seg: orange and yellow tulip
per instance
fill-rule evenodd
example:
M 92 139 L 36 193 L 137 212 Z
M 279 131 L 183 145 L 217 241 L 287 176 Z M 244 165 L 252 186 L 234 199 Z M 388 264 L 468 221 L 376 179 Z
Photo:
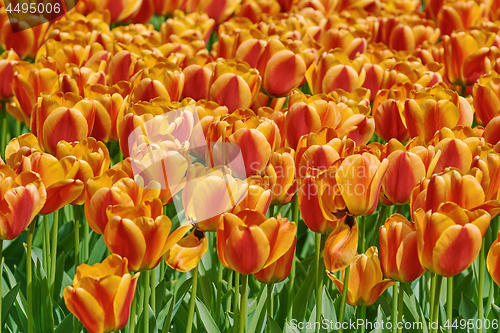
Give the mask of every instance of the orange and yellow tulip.
M 180 227 L 169 236 L 167 247 L 170 247 L 165 256 L 165 261 L 169 267 L 184 273 L 193 269 L 197 266 L 201 259 L 208 249 L 208 241 L 204 232 L 198 229 L 194 229 L 189 235 L 179 240 L 179 238 L 186 234 L 189 230 L 193 228 L 192 224 L 188 222 Z M 176 241 L 177 243 L 171 244 Z
M 482 75 L 489 71 L 488 64 L 485 60 L 488 56 L 490 52 L 490 48 L 494 42 L 494 38 L 481 31 L 474 30 L 472 31 L 465 31 L 453 32 L 449 35 L 443 36 L 442 41 L 444 52 L 445 77 L 450 83 L 460 86 L 465 86 L 474 84 L 479 78 Z
M 110 169 L 103 173 L 101 176 L 89 179 L 85 185 L 85 215 L 90 227 L 97 233 L 102 235 L 108 222 L 106 211 L 109 206 L 119 205 L 134 206 L 141 204 L 139 203 L 150 201 L 158 197 L 160 193 L 159 184 L 153 181 L 143 187 L 138 185 L 133 179 L 129 178 L 126 172 L 122 170 Z
M 370 215 L 377 208 L 382 181 L 389 165 L 389 161 L 385 159 L 381 162 L 373 155 L 366 153 L 359 155 L 353 155 L 348 157 L 343 160 L 335 176 L 339 188 L 348 210 L 348 214 L 355 216 L 361 216 Z
M 111 253 L 114 253 L 128 259 L 128 269 L 134 271 L 142 271 L 152 269 L 158 265 L 162 257 L 167 250 L 167 239 L 171 229 L 171 220 L 166 216 L 161 214 L 162 208 L 160 199 L 155 199 L 150 203 L 144 203 L 136 207 L 132 206 L 111 206 L 107 208 L 107 213 L 109 221 L 106 226 L 103 236 L 104 242 Z M 145 216 L 136 210 L 150 210 L 151 216 Z M 141 205 L 147 205 L 152 207 L 141 208 Z
M 500 231 L 496 238 L 493 242 L 488 252 L 486 260 L 486 264 L 488 271 L 490 275 L 497 285 L 500 285 L 500 244 Z
M 261 83 L 261 78 L 257 70 L 249 67 L 246 63 L 232 60 L 218 62 L 214 69 L 213 75 L 210 84 L 209 99 L 216 102 L 220 105 L 226 105 L 231 113 L 240 108 L 248 108 L 251 104 L 260 89 Z
M 277 39 L 270 39 L 261 52 L 257 64 L 257 68 L 262 78 L 262 90 L 271 97 L 280 97 L 287 96 L 293 88 L 297 88 L 305 82 L 305 75 L 306 71 L 311 65 L 315 59 L 316 53 L 311 49 L 307 49 L 301 50 L 299 45 L 293 43 L 286 45 Z
M 414 281 L 422 275 L 425 271 L 420 264 L 417 249 L 417 231 L 414 223 L 409 221 L 403 216 L 399 214 L 394 214 L 386 220 L 385 224 L 380 229 L 380 254 L 381 266 L 383 274 L 391 279 L 405 283 Z
M 296 242 L 296 236 L 292 245 L 288 251 L 280 258 L 275 262 L 267 267 L 253 274 L 256 279 L 262 283 L 271 284 L 278 283 L 285 280 L 289 276 L 295 254 Z
M 458 274 L 468 268 L 474 262 L 480 251 L 482 244 L 482 240 L 488 228 L 491 217 L 485 210 L 479 209 L 472 211 L 467 210 L 452 202 L 448 202 L 440 205 L 436 210 L 431 210 L 425 211 L 421 208 L 414 212 L 417 234 L 418 254 L 422 267 L 441 276 L 450 277 Z
M 196 221 L 196 227 L 202 231 L 215 231 L 218 227 L 221 214 L 230 210 L 244 199 L 248 193 L 248 184 L 244 181 L 240 181 L 232 177 L 229 170 L 224 168 L 217 168 L 213 170 L 197 163 L 191 166 L 188 170 L 186 176 L 186 184 L 182 194 L 183 207 L 185 207 L 185 214 L 187 219 L 191 219 Z
M 248 210 L 244 210 L 235 215 L 230 213 L 223 215 L 222 220 L 217 231 L 217 250 L 219 258 L 224 266 L 246 275 L 256 273 L 276 262 L 280 258 L 287 253 L 294 243 L 297 227 L 295 223 L 283 218 L 279 215 L 275 218 L 266 219 L 265 215 L 259 212 Z
M 475 118 L 479 124 L 487 126 L 492 119 L 500 115 L 500 76 L 487 74 L 480 77 L 479 82 L 474 85 L 472 93 L 474 98 L 473 103 L 475 110 Z
M 0 205 L 3 207 L 0 213 L 0 221 L 1 225 L 0 232 L 0 239 L 5 240 L 11 240 L 17 237 L 28 226 L 41 210 L 45 203 L 47 195 L 44 184 L 36 173 L 31 171 L 25 171 L 17 175 L 8 165 L 4 164 L 0 161 Z
M 388 279 L 383 279 L 383 277 L 378 256 L 378 249 L 373 246 L 367 250 L 365 254 L 357 254 L 350 265 L 350 270 L 346 302 L 353 306 L 367 306 L 373 304 L 383 292 L 396 282 Z M 343 294 L 344 282 L 339 280 L 336 276 L 327 271 L 329 277 L 335 284 L 340 293 Z M 342 273 L 342 280 L 345 278 L 345 270 Z
M 0 99 L 5 99 L 9 98 L 13 96 L 13 91 L 12 86 L 14 78 L 14 66 L 19 60 L 19 56 L 15 52 L 11 50 L 12 51 L 5 51 L 0 57 L 0 78 L 1 76 L 0 85 Z
M 476 24 L 481 17 L 485 14 L 486 6 L 484 3 L 479 3 L 476 1 L 471 0 L 467 1 L 448 1 L 439 11 L 437 18 L 438 25 L 443 35 L 451 35 L 453 31 L 466 29 Z
M 382 182 L 382 196 L 393 204 L 401 205 L 409 202 L 414 188 L 426 175 L 426 168 L 421 158 L 416 154 L 399 150 L 396 150 L 387 157 L 388 161 L 387 173 Z
M 139 273 L 137 273 L 133 276 L 129 273 L 127 259 L 114 254 L 106 258 L 103 262 L 92 265 L 82 264 L 77 267 L 75 276 L 71 286 L 66 287 L 63 292 L 64 300 L 68 310 L 78 318 L 90 333 L 103 333 L 110 332 L 121 329 L 128 323 L 130 308 L 136 289 Z
M 326 241 L 324 251 L 324 261 L 326 270 L 332 273 L 342 270 L 349 266 L 356 256 L 358 247 L 358 225 L 354 220 L 354 225 L 351 226 L 346 223 L 340 223 L 334 231 L 329 236 Z M 348 219 L 354 219 L 351 215 Z
M 155 67 L 143 69 L 131 78 L 132 86 L 132 90 L 130 98 L 131 102 L 135 103 L 141 101 L 149 101 L 157 97 L 161 97 L 169 101 L 179 101 L 181 97 L 184 84 L 184 75 L 180 67 L 179 67 L 173 63 L 168 62 L 166 63 L 159 63 L 154 66 Z

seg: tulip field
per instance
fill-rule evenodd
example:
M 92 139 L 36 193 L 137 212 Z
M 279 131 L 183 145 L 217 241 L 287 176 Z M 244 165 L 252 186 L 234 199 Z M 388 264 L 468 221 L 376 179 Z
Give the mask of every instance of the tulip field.
M 433 333 L 450 332 L 500 333 L 500 0 L 0 0 L 0 333 L 326 333 Z

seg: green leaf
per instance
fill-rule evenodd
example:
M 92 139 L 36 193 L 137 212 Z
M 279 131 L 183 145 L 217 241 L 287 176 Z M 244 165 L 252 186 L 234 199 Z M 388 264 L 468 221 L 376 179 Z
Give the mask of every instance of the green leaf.
M 92 248 L 87 264 L 92 265 L 94 264 L 102 261 L 104 257 L 106 250 L 106 246 L 104 242 L 103 236 L 99 236 L 98 240 Z
M 273 287 L 267 284 L 266 288 L 266 292 L 262 294 L 258 302 L 256 309 L 253 314 L 248 331 L 249 332 L 258 332 L 263 327 L 266 316 L 267 310 L 266 306 L 267 302 L 267 288 Z
M 311 297 L 312 291 L 314 290 L 316 273 L 315 269 L 311 269 L 308 274 L 306 278 L 299 289 L 293 300 L 293 318 L 299 321 L 303 321 L 305 317 L 308 304 Z
M 477 317 L 478 310 L 476 305 L 466 294 L 462 293 L 462 296 L 459 308 L 459 313 L 464 319 L 468 320 L 469 319 L 473 319 L 476 315 Z
M 374 327 L 375 327 L 375 323 L 377 323 L 381 324 L 382 322 L 386 323 L 388 321 L 386 316 L 382 309 L 381 305 L 379 305 L 377 311 L 377 317 L 376 322 L 373 323 Z M 374 332 L 379 333 L 391 333 L 391 329 L 387 329 L 386 325 L 379 325 L 374 331 Z M 367 328 L 368 330 L 370 324 L 368 322 Z
M 2 323 L 5 323 L 6 318 L 10 308 L 14 302 L 17 296 L 18 292 L 20 288 L 20 282 L 19 282 L 3 297 L 2 302 L 2 314 L 1 312 Z
M 196 305 L 197 312 L 199 315 L 204 326 L 208 333 L 221 333 L 210 313 L 204 303 L 202 303 L 197 297 L 196 302 L 197 307 Z M 250 331 L 248 332 L 252 332 L 254 331 Z
M 40 260 L 37 260 L 36 266 L 33 262 L 33 317 L 35 332 L 44 333 L 52 332 L 54 329 L 54 322 L 52 308 L 52 298 L 50 295 L 50 290 L 48 280 L 42 266 Z
M 54 301 L 56 302 L 61 298 L 62 294 L 62 290 L 61 290 L 64 273 L 64 265 L 66 257 L 64 252 L 62 252 L 58 257 L 56 261 L 56 271 L 53 291 L 54 289 Z
M 462 297 L 455 297 L 455 295 L 461 295 L 462 293 L 467 295 L 471 297 L 474 290 L 474 286 L 473 285 L 471 289 L 471 285 L 473 281 L 473 273 L 472 271 L 464 277 L 458 284 L 454 289 L 453 308 L 458 309 L 460 305 Z
M 269 325 L 271 333 L 283 333 L 283 332 L 279 326 L 274 320 L 271 316 L 268 315 L 267 318 L 267 325 Z
M 74 316 L 72 314 L 68 314 L 64 319 L 56 328 L 54 333 L 63 333 L 72 332 L 73 328 L 73 320 Z
M 334 307 L 334 301 L 331 297 L 326 287 L 323 291 L 322 306 L 322 313 L 325 319 L 326 319 L 335 323 L 337 320 L 336 311 Z

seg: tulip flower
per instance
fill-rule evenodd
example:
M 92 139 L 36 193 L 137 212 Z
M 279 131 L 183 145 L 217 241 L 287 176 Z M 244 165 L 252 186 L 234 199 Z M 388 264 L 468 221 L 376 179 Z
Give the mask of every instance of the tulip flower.
M 500 249 L 500 231 L 496 238 L 493 242 L 488 252 L 486 260 L 486 264 L 488 271 L 490 275 L 497 285 L 500 285 L 500 264 L 499 266 L 500 261 L 499 257 Z
M 196 12 L 187 14 L 180 10 L 175 10 L 173 13 L 172 18 L 168 18 L 161 26 L 161 32 L 163 36 L 169 36 L 173 34 L 182 37 L 189 34 L 191 36 L 195 35 L 198 38 L 207 42 L 208 42 L 216 22 L 212 19 L 210 19 L 206 13 L 200 13 Z M 153 1 L 158 2 L 158 0 Z
M 82 0 L 80 4 L 78 4 L 77 9 L 81 12 L 87 12 L 89 13 L 98 10 L 109 10 L 111 15 L 111 22 L 118 22 L 124 20 L 132 14 L 138 11 L 141 7 L 143 0 L 121 0 L 117 2 L 109 0 L 102 1 L 92 0 Z
M 275 262 L 269 266 L 253 274 L 256 279 L 261 283 L 270 284 L 278 283 L 285 280 L 289 276 L 295 254 L 296 242 L 296 236 L 292 245 L 288 251 L 280 258 Z
M 0 240 L 11 240 L 17 237 L 28 226 L 41 210 L 45 203 L 47 196 L 45 186 L 36 173 L 31 171 L 24 171 L 17 175 L 7 164 L 0 163 L 0 190 L 1 194 L 0 205 L 4 207 L 0 213 L 0 223 L 1 221 L 0 236 Z
M 271 201 L 271 190 L 266 190 L 262 187 L 257 185 L 249 185 L 247 194 L 231 211 L 231 213 L 236 214 L 240 211 L 248 209 L 249 210 L 253 210 L 266 214 L 270 205 Z
M 287 96 L 293 88 L 297 88 L 304 83 L 306 71 L 314 60 L 316 55 L 314 51 L 305 49 L 301 51 L 300 46 L 295 44 L 285 45 L 277 39 L 271 39 L 261 52 L 257 64 L 257 68 L 262 78 L 262 90 L 270 96 L 277 97 Z
M 321 55 L 315 68 L 311 67 L 306 76 L 310 88 L 313 94 L 324 93 L 328 93 L 339 88 L 344 90 L 350 92 L 362 86 L 364 82 L 366 74 L 363 66 L 366 59 L 359 56 L 351 61 L 342 49 L 337 49 Z
M 140 186 L 122 170 L 110 169 L 105 172 L 100 176 L 88 180 L 85 186 L 85 215 L 90 227 L 98 234 L 103 234 L 109 219 L 106 214 L 106 210 L 109 206 L 120 205 L 134 206 L 144 202 L 150 201 L 159 196 L 160 191 L 158 182 L 152 181 L 144 186 Z
M 466 29 L 471 26 L 475 25 L 484 14 L 486 10 L 486 4 L 468 0 L 470 1 L 447 2 L 439 11 L 437 18 L 437 23 L 443 35 L 451 35 L 453 31 Z
M 329 50 L 339 48 L 343 49 L 347 55 L 350 60 L 354 59 L 358 54 L 362 54 L 366 51 L 368 43 L 367 42 L 367 34 L 360 30 L 351 31 L 351 30 L 344 28 L 331 28 L 324 32 L 318 42 L 324 47 L 324 50 Z
M 323 100 L 313 100 L 312 98 L 308 100 L 297 102 L 297 98 L 290 102 L 288 111 L 286 114 L 285 128 L 286 126 L 286 138 L 289 145 L 294 149 L 295 149 L 301 136 L 311 133 L 318 133 L 323 127 L 327 126 L 335 128 L 338 126 L 341 120 L 341 115 L 336 104 L 335 103 Z
M 336 229 L 337 225 L 345 219 L 345 204 L 341 196 L 335 183 L 335 177 L 331 175 L 331 171 L 327 170 L 318 174 L 318 176 L 314 176 L 307 174 L 305 178 L 301 180 L 297 194 L 299 207 L 303 221 L 312 232 L 323 234 L 329 234 Z
M 190 97 L 196 100 L 206 99 L 209 93 L 210 84 L 210 80 L 212 75 L 215 64 L 210 62 L 208 65 L 202 66 L 195 64 L 190 65 L 183 69 L 183 72 L 185 79 L 184 87 L 182 95 L 184 97 Z
M 479 82 L 474 85 L 472 94 L 474 98 L 473 102 L 476 113 L 475 114 L 475 118 L 479 124 L 488 125 L 492 119 L 500 115 L 500 76 L 496 75 L 484 75 L 479 78 Z
M 370 215 L 377 207 L 381 185 L 389 164 L 389 160 L 385 159 L 381 162 L 374 156 L 368 153 L 350 156 L 343 160 L 335 176 L 336 181 L 340 188 L 340 192 L 345 202 L 347 208 L 350 215 L 359 216 Z
M 391 153 L 387 158 L 389 162 L 386 175 L 382 182 L 382 194 L 386 199 L 394 204 L 405 204 L 409 202 L 414 188 L 426 175 L 426 171 L 425 166 L 420 157 L 414 153 L 398 150 Z
M 394 214 L 387 219 L 385 223 L 380 229 L 380 254 L 382 273 L 389 278 L 403 283 L 412 282 L 421 276 L 425 271 L 420 264 L 418 256 L 417 245 L 417 231 L 414 223 L 409 221 L 403 216 L 399 214 Z
M 477 31 L 467 32 L 463 31 L 457 32 L 452 32 L 450 36 L 443 36 L 442 40 L 444 52 L 445 76 L 452 84 L 463 86 L 470 85 L 476 82 L 482 74 L 488 72 L 487 63 L 485 60 L 490 52 L 490 48 L 494 40 L 482 35 L 485 33 Z
M 160 63 L 151 68 L 146 68 L 139 72 L 131 78 L 132 85 L 131 102 L 135 103 L 141 101 L 148 101 L 157 97 L 165 98 L 168 101 L 179 101 L 182 94 L 182 90 L 184 86 L 184 75 L 179 67 L 172 63 Z
M 76 316 L 90 333 L 99 333 L 110 332 L 121 329 L 128 323 L 130 308 L 136 289 L 139 273 L 132 276 L 127 268 L 128 262 L 126 258 L 122 258 L 116 254 L 112 254 L 106 258 L 103 262 L 92 265 L 82 264 L 77 267 L 75 276 L 71 286 L 66 287 L 63 292 L 65 303 L 69 311 Z
M 374 303 L 383 292 L 396 282 L 388 279 L 383 279 L 377 248 L 373 246 L 367 250 L 365 254 L 357 254 L 350 265 L 350 270 L 347 294 L 347 303 L 353 306 L 368 306 Z M 329 277 L 335 284 L 340 293 L 343 294 L 344 281 L 340 281 L 336 276 L 327 271 Z M 342 273 L 342 280 L 345 276 L 344 270 Z
M 19 56 L 13 51 L 6 51 L 1 55 L 0 60 L 0 78 L 1 76 L 0 85 L 0 99 L 5 99 L 9 98 L 13 96 L 13 92 L 12 85 L 14 78 L 14 67 L 13 65 L 19 61 Z
M 494 216 L 498 211 L 499 202 L 490 197 L 487 202 L 485 192 L 480 182 L 482 174 L 479 179 L 470 174 L 465 174 L 456 169 L 448 169 L 444 172 L 439 174 L 434 174 L 430 179 L 426 179 L 416 186 L 412 194 L 411 203 L 411 211 L 414 212 L 420 208 L 426 212 L 430 210 L 435 213 L 442 203 L 451 202 L 455 203 L 464 209 L 471 210 L 484 209 Z
M 437 90 L 428 94 L 416 94 L 415 99 L 411 97 L 405 101 L 404 108 L 405 122 L 409 133 L 412 138 L 418 136 L 422 138 L 426 143 L 430 141 L 436 132 L 444 127 L 452 128 L 459 125 L 471 126 L 473 118 L 473 112 L 470 103 L 460 96 L 455 92 Z
M 294 157 L 295 153 L 291 148 L 281 148 L 278 152 L 274 152 L 271 158 L 271 163 L 265 170 L 263 176 L 253 176 L 248 178 L 249 184 L 258 184 L 262 188 L 271 190 L 271 204 L 275 205 L 286 204 L 291 200 L 296 190 Z
M 214 170 L 205 167 L 199 164 L 194 164 L 188 170 L 186 176 L 186 184 L 182 194 L 182 200 L 186 218 L 197 221 L 195 226 L 202 231 L 215 231 L 218 227 L 221 214 L 230 210 L 244 199 L 248 192 L 248 185 L 244 182 L 233 178 L 227 168 L 217 168 Z
M 44 41 L 44 37 L 50 25 L 46 18 L 42 16 L 46 13 L 40 13 L 40 16 L 21 13 L 13 10 L 9 13 L 6 12 L 5 5 L 4 3 L 0 10 L 0 47 L 4 50 L 12 50 L 18 54 L 20 59 L 34 58 L 37 52 Z
M 57 73 L 49 68 L 45 68 L 40 64 L 32 64 L 23 62 L 17 64 L 16 67 L 17 72 L 14 76 L 12 87 L 14 95 L 12 102 L 6 105 L 7 111 L 18 120 L 30 125 L 30 118 L 35 105 L 40 94 L 44 92 L 50 94 L 55 93 L 58 88 L 57 82 L 58 78 Z
M 140 271 L 152 269 L 158 265 L 162 257 L 167 250 L 167 240 L 171 227 L 171 221 L 166 215 L 160 215 L 151 217 L 145 216 L 136 217 L 134 216 L 128 216 L 126 210 L 122 210 L 117 216 L 110 212 L 110 208 L 114 208 L 115 212 L 117 206 L 112 206 L 107 208 L 109 221 L 106 226 L 103 234 L 105 243 L 110 252 L 121 256 L 128 259 L 128 269 L 134 271 Z M 161 207 L 159 199 L 154 199 L 159 203 L 155 204 Z
M 288 252 L 293 245 L 295 238 L 297 228 L 295 223 L 287 220 L 280 215 L 276 218 L 267 219 L 262 213 L 250 210 L 241 211 L 235 215 L 230 213 L 223 215 L 222 220 L 217 230 L 217 250 L 219 258 L 225 267 L 232 269 L 239 273 L 247 275 L 256 273 L 263 269 L 268 267 Z
M 326 270 L 332 273 L 342 270 L 349 266 L 356 256 L 358 247 L 358 225 L 354 220 L 354 225 L 351 226 L 346 223 L 340 223 L 334 231 L 330 234 L 325 243 L 324 260 Z M 354 218 L 350 217 L 348 218 L 352 219 Z
M 194 229 L 189 235 L 177 241 L 176 243 L 172 244 L 181 234 L 184 235 L 194 226 L 189 222 L 185 225 L 181 226 L 175 231 L 171 235 L 167 241 L 167 246 L 171 248 L 165 253 L 165 261 L 169 267 L 170 267 L 184 273 L 192 270 L 198 265 L 201 259 L 208 249 L 208 241 L 204 232 L 198 229 Z
M 474 262 L 480 251 L 482 244 L 482 239 L 488 228 L 491 217 L 485 210 L 479 209 L 472 211 L 467 210 L 452 202 L 447 202 L 439 206 L 437 210 L 431 210 L 425 211 L 421 208 L 414 212 L 417 234 L 418 255 L 423 268 L 442 276 L 449 277 L 454 276 L 465 270 Z
M 373 109 L 373 118 L 375 122 L 375 133 L 381 138 L 386 141 L 389 141 L 394 138 L 401 142 L 405 141 L 410 137 L 404 121 L 404 117 L 402 114 L 402 105 L 397 101 L 393 99 L 387 99 L 381 103 L 377 107 Z
M 244 63 L 233 60 L 223 62 L 218 62 L 214 70 L 210 85 L 209 99 L 216 102 L 220 105 L 226 105 L 231 113 L 240 108 L 246 108 L 250 106 L 261 86 L 261 79 L 257 70 L 251 68 Z

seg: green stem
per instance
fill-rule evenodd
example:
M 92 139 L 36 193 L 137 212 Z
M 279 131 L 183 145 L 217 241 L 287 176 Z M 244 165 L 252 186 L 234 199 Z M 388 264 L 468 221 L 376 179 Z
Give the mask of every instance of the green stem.
M 240 310 L 241 308 L 240 314 L 239 329 L 239 333 L 246 333 L 247 315 L 248 292 L 247 288 L 248 280 L 248 275 L 243 275 L 242 278 L 242 295 L 240 305 Z
M 47 277 L 49 277 L 50 271 L 50 249 L 49 251 L 50 245 L 50 229 L 48 215 L 43 216 L 43 241 L 42 245 L 43 253 L 43 268 L 47 275 Z
M 0 332 L 1 332 L 3 327 L 2 326 L 1 314 L 2 312 L 2 303 L 3 299 L 2 294 L 2 275 L 0 274 Z M 3 266 L 4 262 L 3 253 L 3 239 L 0 239 L 0 273 L 4 273 L 3 272 Z
M 433 314 L 434 306 L 435 292 L 436 288 L 437 276 L 435 273 L 431 273 L 431 286 L 430 297 L 429 312 L 429 316 L 431 323 L 434 321 Z
M 452 333 L 452 317 L 453 319 L 452 313 L 453 293 L 453 277 L 448 277 L 447 280 L 447 298 L 446 309 L 448 324 L 447 333 Z
M 274 217 L 274 205 L 271 204 L 269 207 L 269 216 L 270 218 Z
M 439 316 L 440 294 L 442 281 L 443 277 L 440 275 L 436 275 L 436 283 L 434 299 L 433 320 L 433 322 L 436 322 L 436 328 L 432 330 L 436 333 L 438 332 L 439 320 Z
M 359 307 L 360 313 L 360 315 L 358 319 L 362 320 L 363 322 L 360 329 L 360 333 L 365 333 L 365 329 L 366 327 L 365 323 L 366 319 L 366 306 L 361 306 Z
M 75 252 L 75 268 L 79 266 L 80 262 L 80 243 L 79 230 L 80 210 L 80 206 L 76 205 L 74 207 L 75 220 L 74 223 L 74 232 Z
M 51 295 L 54 296 L 54 286 L 56 270 L 57 253 L 57 249 L 59 220 L 59 210 L 54 211 L 53 220 L 51 240 L 51 264 L 50 269 L 51 267 L 50 276 L 50 287 Z
M 391 315 L 392 323 L 392 329 L 393 333 L 397 333 L 397 316 L 398 310 L 397 306 L 398 302 L 397 303 L 398 295 L 398 285 L 399 284 L 395 283 L 392 289 L 393 289 L 392 310 L 392 317 Z
M 483 239 L 482 245 L 479 256 L 479 278 L 478 285 L 479 283 L 478 290 L 478 318 L 481 323 L 483 323 L 483 299 L 484 281 L 485 259 L 485 244 Z M 478 333 L 482 333 L 482 327 L 483 325 L 478 329 Z
M 370 240 L 369 245 L 370 247 L 375 245 L 376 240 L 377 241 L 379 234 L 379 230 L 384 220 L 385 214 L 387 207 L 388 206 L 382 205 L 378 217 L 375 230 Z
M 267 107 L 270 107 L 270 109 L 272 104 L 273 98 L 268 96 Z
M 90 234 L 89 225 L 87 221 L 85 224 L 84 222 L 84 229 L 83 234 L 84 232 L 83 241 L 83 262 L 87 263 L 89 256 L 89 232 Z
M 404 288 L 405 284 L 401 282 L 399 284 L 399 288 L 398 307 L 398 316 L 397 323 L 402 323 L 403 314 L 404 308 L 403 310 L 404 300 Z M 400 328 L 398 328 L 398 333 L 401 333 L 402 331 L 402 327 Z
M 153 314 L 157 315 L 156 314 L 156 297 L 155 293 L 156 289 L 156 279 L 155 268 L 152 268 L 150 272 L 151 294 L 150 304 L 152 309 Z
M 295 258 L 296 254 L 294 253 L 292 261 L 292 265 L 291 270 L 289 276 L 289 287 L 288 291 L 290 296 L 294 295 L 293 291 L 295 279 L 295 269 L 296 271 Z M 296 198 L 295 201 L 293 205 L 293 220 L 298 226 L 299 222 L 299 210 L 298 197 L 296 194 Z M 292 304 L 289 309 L 288 318 L 290 320 L 292 319 L 293 301 Z
M 5 109 L 1 110 L 0 108 L 0 113 L 2 120 L 2 134 L 0 134 L 0 141 L 1 139 L 0 146 L 2 151 L 1 154 L 2 157 L 5 158 L 5 149 L 7 145 L 8 136 L 9 134 L 7 128 L 7 124 L 8 118 L 7 113 Z
M 149 270 L 142 272 L 143 278 L 143 291 L 144 295 L 143 312 L 143 332 L 145 333 L 149 333 L 149 300 L 150 278 L 150 272 Z M 190 321 L 187 322 L 190 323 Z
M 227 270 L 229 271 L 229 275 L 227 279 L 228 283 L 228 286 L 227 291 L 229 292 L 232 288 L 233 277 L 234 271 L 232 270 Z M 231 295 L 230 293 L 226 301 L 226 307 L 227 311 L 230 311 L 232 302 Z
M 222 262 L 218 259 L 218 272 L 216 286 L 217 294 L 215 312 L 215 321 L 218 323 L 222 323 L 222 319 L 220 316 L 220 311 L 222 299 L 222 290 L 223 270 L 223 266 Z
M 366 217 L 364 216 L 361 217 L 359 233 L 360 238 L 359 245 L 359 249 L 360 253 L 364 253 L 365 251 L 365 233 L 366 229 L 365 224 Z
M 16 137 L 19 137 L 21 134 L 21 122 L 16 120 L 15 122 L 16 126 L 15 124 L 16 132 Z
M 239 295 L 240 273 L 239 273 L 235 271 L 235 291 L 234 306 L 233 304 L 234 310 L 234 326 L 237 327 L 238 327 L 239 323 L 239 297 L 240 299 Z
M 399 214 L 404 215 L 402 214 L 403 212 L 402 213 L 403 207 L 403 205 L 397 205 L 396 212 Z
M 272 283 L 267 285 L 267 308 L 268 316 L 269 318 L 273 318 L 273 311 L 274 313 L 273 304 L 273 292 L 274 284 Z M 267 332 L 271 333 L 271 327 L 269 323 L 267 326 Z
M 347 297 L 348 286 L 349 278 L 350 266 L 348 266 L 345 270 L 344 282 L 342 296 L 339 314 L 339 320 L 340 326 L 339 333 L 343 333 L 343 325 L 345 316 L 345 312 Z
M 33 318 L 33 292 L 32 287 L 33 289 L 32 280 L 32 260 L 31 256 L 32 252 L 32 246 L 35 223 L 36 219 L 30 223 L 27 244 L 27 258 L 26 256 L 27 262 L 27 295 L 28 317 L 28 333 L 34 333 Z
M 316 247 L 315 251 L 316 257 L 316 296 L 316 322 L 321 322 L 322 302 L 323 280 L 323 272 L 321 268 L 321 260 L 320 262 L 321 254 L 321 234 L 316 233 L 315 238 L 315 243 Z M 319 332 L 319 325 L 316 324 L 317 328 L 316 332 Z
M 129 321 L 130 322 L 129 329 L 128 333 L 134 333 L 136 324 L 136 319 L 137 301 L 137 293 L 135 293 L 131 307 L 131 311 Z
M 192 327 L 196 302 L 197 285 L 198 279 L 198 266 L 196 266 L 193 272 L 192 283 L 191 296 L 189 310 L 188 314 L 187 327 L 186 333 L 191 333 L 192 331 Z

